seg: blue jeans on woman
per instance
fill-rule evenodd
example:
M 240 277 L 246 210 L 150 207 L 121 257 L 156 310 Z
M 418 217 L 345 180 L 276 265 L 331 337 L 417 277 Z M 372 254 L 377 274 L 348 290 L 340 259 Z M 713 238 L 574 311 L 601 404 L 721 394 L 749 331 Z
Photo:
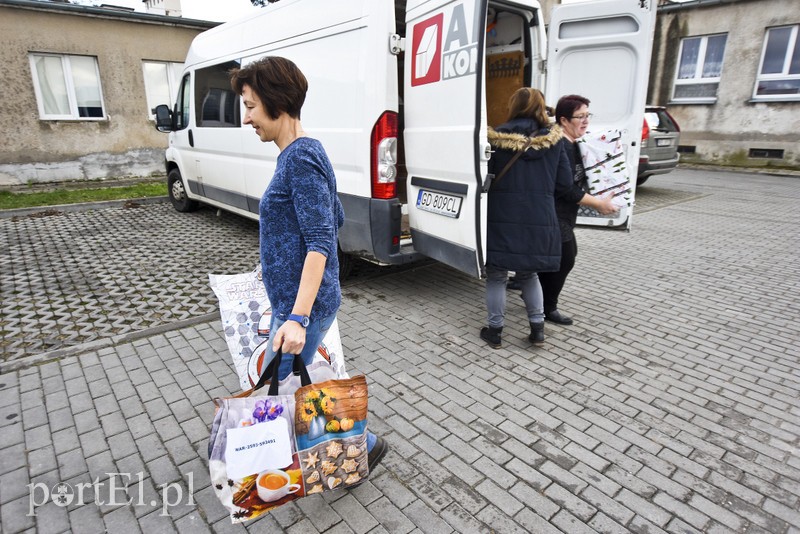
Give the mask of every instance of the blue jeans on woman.
M 304 347 L 300 355 L 307 366 L 312 363 L 319 346 L 336 318 L 336 314 L 319 319 L 312 319 L 306 329 L 306 339 Z M 279 380 L 283 380 L 291 374 L 293 367 L 293 363 L 294 355 L 282 354 L 282 358 L 279 368 Z M 271 318 L 270 329 L 270 335 L 273 335 L 286 321 L 279 318 L 274 313 Z M 265 368 L 274 358 L 276 354 L 272 347 L 272 343 L 269 343 L 264 358 L 264 364 Z M 375 435 L 368 431 L 367 436 L 367 444 L 368 452 L 371 451 L 377 439 Z
M 488 316 L 488 325 L 493 328 L 502 328 L 504 324 L 504 319 L 506 300 L 506 286 L 508 278 L 508 271 L 487 266 L 486 297 Z M 523 300 L 525 305 L 529 323 L 543 323 L 544 317 L 542 289 L 538 279 L 537 273 L 518 271 L 515 276 L 516 280 L 520 282 Z

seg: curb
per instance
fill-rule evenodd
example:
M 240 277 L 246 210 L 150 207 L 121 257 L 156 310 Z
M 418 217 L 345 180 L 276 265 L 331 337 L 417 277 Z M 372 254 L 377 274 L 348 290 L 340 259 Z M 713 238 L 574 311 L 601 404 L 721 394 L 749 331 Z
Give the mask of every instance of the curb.
M 46 214 L 53 215 L 61 213 L 95 210 L 110 208 L 128 204 L 150 204 L 163 203 L 169 200 L 169 196 L 159 196 L 155 197 L 150 197 L 115 200 L 91 202 L 56 205 L 41 206 L 0 210 L 0 219 L 5 219 L 17 217 L 26 217 L 39 214 Z
M 694 163 L 685 162 L 680 162 L 676 168 L 678 170 L 704 170 L 712 172 L 728 172 L 745 174 L 764 175 L 794 178 L 800 178 L 800 170 L 762 167 L 741 167 Z
M 25 356 L 11 360 L 0 362 L 0 375 L 38 365 L 74 356 L 79 356 L 85 353 L 136 341 L 144 338 L 210 322 L 220 319 L 219 311 L 207 314 L 128 333 L 95 340 L 80 344 L 66 347 L 35 355 Z

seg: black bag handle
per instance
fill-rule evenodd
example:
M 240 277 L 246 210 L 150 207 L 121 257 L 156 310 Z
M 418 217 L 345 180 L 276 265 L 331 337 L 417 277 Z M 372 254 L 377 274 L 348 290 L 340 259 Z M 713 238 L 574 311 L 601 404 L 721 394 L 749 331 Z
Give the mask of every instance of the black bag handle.
M 279 381 L 279 370 L 282 357 L 282 350 L 280 347 L 275 355 L 261 375 L 259 380 L 251 391 L 256 391 L 264 386 L 269 379 L 270 385 L 267 395 L 274 396 L 278 395 Z M 304 361 L 298 353 L 293 356 L 293 373 L 301 376 L 301 387 L 311 384 L 311 379 Z

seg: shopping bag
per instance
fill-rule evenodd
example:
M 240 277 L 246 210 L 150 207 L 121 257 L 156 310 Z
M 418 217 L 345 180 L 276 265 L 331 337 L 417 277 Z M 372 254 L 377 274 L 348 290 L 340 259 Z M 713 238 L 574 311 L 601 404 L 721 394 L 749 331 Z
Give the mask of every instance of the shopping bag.
M 589 193 L 594 196 L 613 196 L 612 202 L 618 208 L 631 205 L 631 189 L 629 173 L 625 160 L 625 156 L 619 130 L 612 129 L 598 132 L 588 132 L 582 137 L 577 142 L 582 158 L 588 185 Z
M 317 360 L 307 367 L 299 356 L 294 357 L 292 374 L 283 381 L 277 379 L 281 355 L 280 350 L 252 389 L 232 397 L 215 399 L 216 408 L 208 447 L 210 476 L 216 495 L 229 512 L 233 523 L 253 519 L 291 501 L 305 496 L 359 484 L 369 476 L 367 448 L 367 386 L 364 374 L 340 380 L 327 362 Z M 256 392 L 268 383 L 269 387 L 266 396 Z
M 222 326 L 229 351 L 243 390 L 252 389 L 264 372 L 264 359 L 270 340 L 269 328 L 272 310 L 261 276 L 261 269 L 258 265 L 252 272 L 233 275 L 219 275 L 209 274 L 210 284 L 219 301 Z M 322 341 L 315 358 L 329 362 L 339 378 L 347 378 L 337 318 Z

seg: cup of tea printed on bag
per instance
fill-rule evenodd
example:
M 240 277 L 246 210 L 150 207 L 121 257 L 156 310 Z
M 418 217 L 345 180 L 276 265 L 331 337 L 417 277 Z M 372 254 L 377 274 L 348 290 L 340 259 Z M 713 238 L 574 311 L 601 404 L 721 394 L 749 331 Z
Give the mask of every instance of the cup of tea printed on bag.
M 271 470 L 260 473 L 257 479 L 257 492 L 260 499 L 265 502 L 271 502 L 279 499 L 289 494 L 297 492 L 302 487 L 298 484 L 290 484 L 290 479 L 288 474 L 283 471 L 277 470 Z

